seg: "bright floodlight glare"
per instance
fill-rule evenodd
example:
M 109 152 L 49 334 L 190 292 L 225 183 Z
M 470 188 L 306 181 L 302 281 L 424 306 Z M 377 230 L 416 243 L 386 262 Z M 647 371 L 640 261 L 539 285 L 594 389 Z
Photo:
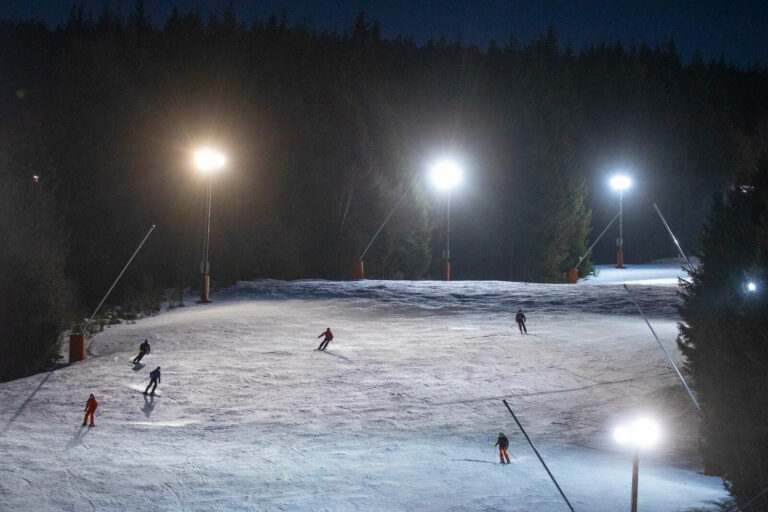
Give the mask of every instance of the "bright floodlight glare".
M 221 153 L 215 150 L 205 148 L 197 151 L 194 156 L 195 167 L 202 171 L 209 171 L 222 168 L 226 162 L 226 157 Z
M 637 447 L 647 448 L 653 446 L 658 440 L 660 436 L 660 429 L 656 423 L 647 418 L 642 418 L 637 420 L 633 423 L 625 426 L 620 426 L 614 430 L 614 439 L 621 444 L 631 444 Z
M 444 190 L 450 189 L 457 185 L 461 179 L 461 170 L 455 162 L 449 160 L 445 160 L 436 164 L 432 169 L 432 180 L 437 187 Z
M 748 291 L 752 292 L 756 291 L 757 287 L 755 283 L 753 282 L 749 282 L 748 284 L 747 282 L 747 287 Z
M 623 190 L 627 189 L 631 185 L 631 181 L 629 177 L 625 175 L 616 175 L 611 178 L 610 183 L 612 188 L 616 190 Z

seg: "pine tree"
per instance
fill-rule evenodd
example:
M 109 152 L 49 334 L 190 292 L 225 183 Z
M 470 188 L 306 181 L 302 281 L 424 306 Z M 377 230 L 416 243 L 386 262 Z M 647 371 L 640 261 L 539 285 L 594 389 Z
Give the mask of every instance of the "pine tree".
M 705 460 L 720 470 L 729 491 L 741 504 L 768 486 L 768 334 L 768 296 L 765 292 L 768 265 L 768 159 L 764 158 L 755 171 L 741 175 L 722 198 L 716 198 L 703 232 L 700 253 L 701 265 L 691 273 L 691 282 L 684 285 L 678 346 L 686 358 L 686 366 L 693 378 L 693 384 L 702 407 L 702 449 Z M 753 507 L 754 511 L 768 508 L 768 497 Z M 756 283 L 757 289 L 751 292 L 747 282 Z
M 0 361 L 0 381 L 23 377 L 49 369 L 59 358 L 59 343 L 70 314 L 70 284 L 64 276 L 64 259 L 66 255 L 66 246 L 60 225 L 57 221 L 46 182 L 51 179 L 51 173 L 42 173 L 41 182 L 33 181 L 31 171 L 26 177 L 26 187 L 21 184 L 19 178 L 4 170 L 0 174 L 0 237 L 4 241 L 0 246 L 0 288 L 8 295 L 0 312 L 0 351 L 4 354 Z M 4 157 L 0 169 L 20 169 Z

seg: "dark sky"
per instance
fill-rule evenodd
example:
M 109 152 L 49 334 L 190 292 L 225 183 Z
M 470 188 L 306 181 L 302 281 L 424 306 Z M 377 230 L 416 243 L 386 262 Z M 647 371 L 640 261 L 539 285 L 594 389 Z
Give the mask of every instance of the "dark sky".
M 443 35 L 452 40 L 460 34 L 464 40 L 484 47 L 491 38 L 504 43 L 512 34 L 524 44 L 553 25 L 563 45 L 570 43 L 576 52 L 586 46 L 619 39 L 628 45 L 646 42 L 655 45 L 673 36 L 685 60 L 698 48 L 706 60 L 723 56 L 728 61 L 743 67 L 756 62 L 768 65 L 768 0 L 741 1 L 679 0 L 586 0 L 580 1 L 534 0 L 362 0 L 354 1 L 332 0 L 234 0 L 234 6 L 239 19 L 246 22 L 285 12 L 291 22 L 308 18 L 319 31 L 349 29 L 360 7 L 366 11 L 370 19 L 380 21 L 384 37 L 411 36 L 418 44 Z M 0 0 L 0 17 L 5 19 L 36 17 L 54 25 L 66 20 L 71 4 L 83 4 L 97 16 L 106 2 L 115 10 L 127 14 L 134 6 L 134 0 L 85 0 L 76 2 L 64 0 Z M 228 0 L 145 0 L 145 6 L 154 23 L 162 24 L 175 4 L 182 12 L 198 9 L 204 16 L 221 13 Z

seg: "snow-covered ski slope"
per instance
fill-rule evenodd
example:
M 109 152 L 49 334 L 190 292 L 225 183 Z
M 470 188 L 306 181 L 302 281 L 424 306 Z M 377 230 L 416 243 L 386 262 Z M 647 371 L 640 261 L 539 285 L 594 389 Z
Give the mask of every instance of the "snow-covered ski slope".
M 616 423 L 643 410 L 663 423 L 663 445 L 641 455 L 639 509 L 646 512 L 707 510 L 726 498 L 719 479 L 698 474 L 702 466 L 695 453 L 697 416 L 675 375 L 621 286 L 547 285 L 499 282 L 390 282 L 260 281 L 243 283 L 213 295 L 214 304 L 187 306 L 130 324 L 109 328 L 93 339 L 93 358 L 47 373 L 0 385 L 0 509 L 11 511 L 71 510 L 438 511 L 555 511 L 568 510 L 500 400 L 507 398 L 577 511 L 612 512 L 629 508 L 632 455 L 614 444 L 611 434 Z M 665 345 L 676 358 L 676 287 L 636 285 L 631 286 Z M 499 461 L 494 443 L 500 430 L 510 437 L 510 451 L 518 460 L 507 466 L 460 460 Z M 95 429 L 80 428 L 87 394 L 94 393 L 99 401 Z M 142 396 L 150 370 L 162 366 L 161 398 Z M 138 372 L 130 363 L 145 336 L 153 349 Z M 316 352 L 317 335 L 330 325 L 336 336 L 327 353 Z M 527 312 L 529 335 L 520 335 L 513 320 L 518 307 Z

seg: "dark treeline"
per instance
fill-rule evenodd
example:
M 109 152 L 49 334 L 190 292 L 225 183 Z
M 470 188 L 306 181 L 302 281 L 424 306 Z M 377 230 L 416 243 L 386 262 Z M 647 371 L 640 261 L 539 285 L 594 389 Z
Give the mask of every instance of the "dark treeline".
M 50 263 L 69 281 L 82 313 L 93 308 L 152 223 L 159 226 L 111 298 L 112 304 L 156 299 L 164 288 L 198 287 L 206 180 L 193 171 L 192 150 L 202 144 L 216 144 L 229 154 L 228 168 L 214 178 L 211 262 L 215 286 L 253 278 L 343 278 L 392 207 L 406 191 L 405 198 L 364 260 L 368 278 L 439 278 L 446 198 L 431 188 L 424 171 L 438 156 L 453 155 L 465 165 L 464 183 L 451 196 L 451 251 L 454 278 L 558 282 L 617 211 L 617 196 L 606 188 L 607 177 L 617 167 L 629 168 L 636 185 L 625 196 L 625 252 L 628 263 L 674 255 L 674 248 L 650 206 L 657 202 L 686 248 L 694 247 L 711 195 L 736 171 L 755 159 L 753 148 L 768 119 L 768 81 L 764 69 L 739 70 L 722 62 L 682 62 L 673 44 L 627 48 L 616 42 L 575 53 L 560 46 L 553 31 L 525 45 L 513 40 L 483 49 L 457 41 L 438 40 L 419 47 L 408 39 L 382 40 L 377 24 L 360 15 L 346 34 L 316 32 L 309 23 L 292 24 L 272 16 L 244 25 L 230 8 L 217 19 L 175 11 L 161 27 L 150 24 L 140 1 L 127 19 L 106 9 L 93 18 L 75 9 L 66 25 L 54 29 L 35 21 L 0 21 L 0 135 L 4 180 L 26 211 L 38 203 L 57 239 L 51 243 Z M 614 233 L 597 246 L 593 261 L 614 260 Z

